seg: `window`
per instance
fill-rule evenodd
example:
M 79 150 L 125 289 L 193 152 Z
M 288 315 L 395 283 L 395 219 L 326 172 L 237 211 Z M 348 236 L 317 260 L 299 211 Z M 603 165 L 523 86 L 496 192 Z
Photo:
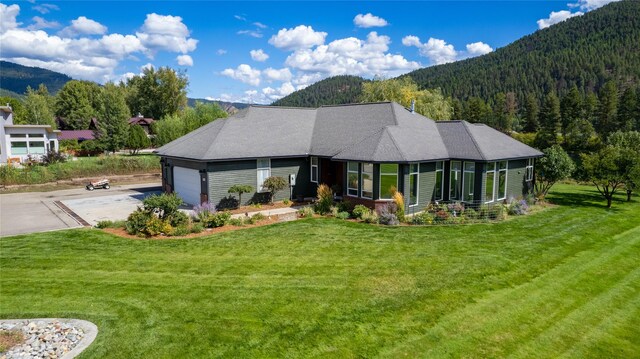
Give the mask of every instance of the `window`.
M 440 161 L 436 162 L 436 170 L 435 187 L 434 200 L 438 201 L 443 199 L 443 177 L 444 165 L 444 161 Z
M 494 200 L 495 173 L 496 173 L 496 162 L 491 162 L 487 164 L 486 176 L 485 189 L 485 202 L 493 202 Z
M 534 177 L 534 160 L 533 158 L 529 158 L 527 161 L 526 170 L 526 175 L 525 180 L 528 181 L 532 181 Z
M 44 136 L 44 134 L 29 134 L 29 138 L 43 138 Z
M 475 162 L 464 162 L 464 167 L 463 186 L 464 190 L 463 195 L 463 201 L 468 202 L 472 202 L 474 199 L 475 174 Z
M 460 199 L 461 185 L 461 161 L 451 161 L 450 176 L 450 190 L 449 199 L 452 200 Z
M 35 142 L 31 142 L 30 140 L 29 145 L 29 153 L 32 154 L 45 154 L 45 142 L 41 141 Z
M 257 186 L 258 192 L 264 192 L 267 190 L 263 186 L 264 182 L 267 178 L 271 176 L 270 171 L 270 159 L 257 159 Z
M 28 154 L 27 146 L 27 142 L 11 142 L 11 154 L 14 155 L 24 155 Z
M 419 164 L 410 164 L 409 183 L 409 205 L 414 206 L 418 204 L 419 187 Z
M 26 134 L 10 134 L 10 138 L 25 138 L 27 137 Z
M 357 162 L 347 162 L 348 172 L 347 186 L 348 188 L 347 194 L 351 196 L 358 196 L 359 181 L 358 164 Z
M 361 197 L 371 199 L 373 198 L 373 163 L 361 163 L 361 170 L 362 171 L 361 178 L 362 182 L 361 191 Z
M 398 179 L 398 164 L 380 164 L 380 199 L 392 199 L 393 192 L 397 191 Z
M 318 158 L 316 157 L 311 157 L 310 161 L 311 165 L 311 182 L 316 183 L 318 183 Z
M 498 163 L 498 173 L 497 194 L 498 198 L 496 199 L 501 200 L 506 199 L 506 194 L 507 186 L 506 188 L 507 176 L 507 161 L 502 161 Z

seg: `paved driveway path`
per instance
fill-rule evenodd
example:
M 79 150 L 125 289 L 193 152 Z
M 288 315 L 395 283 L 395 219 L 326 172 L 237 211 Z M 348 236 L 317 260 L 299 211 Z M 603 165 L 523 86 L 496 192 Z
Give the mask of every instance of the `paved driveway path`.
M 54 230 L 82 227 L 82 220 L 75 219 L 63 210 L 65 206 L 91 225 L 95 225 L 98 220 L 107 219 L 113 220 L 125 219 L 130 212 L 135 209 L 140 200 L 151 193 L 159 193 L 160 188 L 158 183 L 113 186 L 108 190 L 97 189 L 91 192 L 83 188 L 48 192 L 35 192 L 8 194 L 0 194 L 0 237 L 21 234 Z M 54 202 L 62 202 L 63 206 L 59 206 Z

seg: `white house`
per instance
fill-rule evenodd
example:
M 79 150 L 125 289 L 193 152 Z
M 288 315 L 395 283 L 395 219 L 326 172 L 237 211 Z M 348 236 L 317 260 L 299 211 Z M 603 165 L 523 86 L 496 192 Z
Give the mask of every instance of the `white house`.
M 53 129 L 50 125 L 17 125 L 13 124 L 13 110 L 8 104 L 7 106 L 0 106 L 0 114 L 2 122 L 0 128 L 0 164 L 13 163 L 21 163 L 25 161 L 30 154 L 32 158 L 37 159 L 51 150 L 58 151 L 59 147 L 57 135 L 61 132 Z

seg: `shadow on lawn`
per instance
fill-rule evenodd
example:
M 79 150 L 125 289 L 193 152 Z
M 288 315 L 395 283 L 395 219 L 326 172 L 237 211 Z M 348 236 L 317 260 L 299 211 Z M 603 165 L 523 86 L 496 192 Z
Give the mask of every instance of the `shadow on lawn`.
M 597 190 L 593 189 L 582 188 L 577 192 L 573 192 L 553 193 L 546 197 L 551 203 L 563 206 L 582 207 L 590 207 L 607 209 L 606 205 L 607 201 Z M 621 209 L 615 207 L 627 203 L 616 195 L 613 200 L 612 207 L 607 210 L 618 211 Z M 631 203 L 635 202 L 633 199 Z

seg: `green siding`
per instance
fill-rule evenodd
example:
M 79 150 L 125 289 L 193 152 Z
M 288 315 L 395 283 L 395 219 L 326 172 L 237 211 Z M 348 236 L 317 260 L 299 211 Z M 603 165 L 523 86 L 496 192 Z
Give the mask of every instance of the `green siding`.
M 228 189 L 232 186 L 238 184 L 250 185 L 257 190 L 257 165 L 256 160 L 246 160 L 244 161 L 222 162 L 209 163 L 208 167 L 209 175 L 209 199 L 212 204 L 218 205 L 223 198 L 229 196 Z M 289 174 L 296 174 L 296 185 L 293 192 L 294 196 L 300 194 L 306 197 L 313 195 L 312 185 L 310 181 L 309 163 L 307 158 L 293 158 L 289 159 L 271 159 L 271 176 L 279 176 L 284 178 L 288 181 Z M 264 200 L 266 195 L 256 192 L 243 194 L 243 205 L 256 201 Z M 289 190 L 288 188 L 277 193 L 275 200 L 282 200 L 289 197 Z
M 526 186 L 525 182 L 526 170 L 526 160 L 513 160 L 508 162 L 507 183 L 507 200 L 514 198 L 519 198 L 526 194 Z

